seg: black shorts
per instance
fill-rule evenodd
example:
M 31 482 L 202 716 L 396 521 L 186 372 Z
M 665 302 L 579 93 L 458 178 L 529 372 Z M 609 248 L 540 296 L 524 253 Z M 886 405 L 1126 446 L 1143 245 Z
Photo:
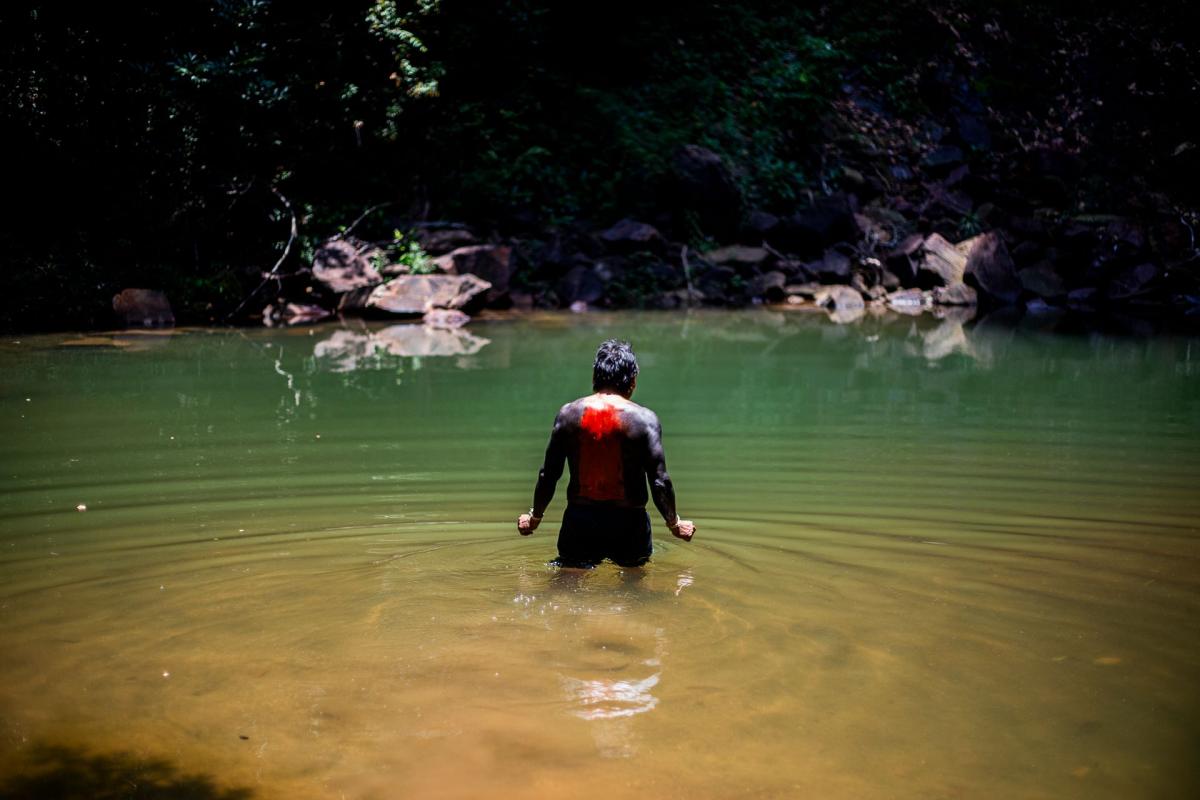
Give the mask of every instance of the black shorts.
M 610 506 L 577 504 L 567 506 L 558 537 L 558 565 L 574 567 L 593 567 L 607 558 L 619 565 L 629 567 L 641 566 L 649 560 L 652 552 L 651 527 L 650 517 L 644 508 L 626 508 Z

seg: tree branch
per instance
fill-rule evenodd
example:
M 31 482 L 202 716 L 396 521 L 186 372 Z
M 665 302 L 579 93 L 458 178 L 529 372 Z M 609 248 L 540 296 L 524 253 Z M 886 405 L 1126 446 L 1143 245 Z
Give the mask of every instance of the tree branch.
M 272 279 L 278 279 L 277 271 L 287 259 L 298 236 L 298 223 L 296 215 L 289 201 L 275 186 L 270 189 L 280 200 L 290 214 L 290 235 L 282 254 L 270 271 L 264 277 L 261 283 L 231 312 L 224 318 L 227 320 L 235 316 Z
M 394 205 L 394 203 L 389 201 L 375 205 L 367 209 L 344 230 L 332 237 L 335 240 L 344 238 L 350 234 L 353 229 L 372 213 L 382 208 Z

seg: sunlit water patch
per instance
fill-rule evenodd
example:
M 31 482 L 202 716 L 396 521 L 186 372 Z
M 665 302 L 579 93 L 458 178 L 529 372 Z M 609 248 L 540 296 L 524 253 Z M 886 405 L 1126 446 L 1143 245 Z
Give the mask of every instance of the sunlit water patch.
M 1200 737 L 1200 542 L 1200 347 L 1186 339 L 1057 338 L 1000 326 L 918 318 L 835 325 L 803 315 L 764 313 L 544 316 L 480 323 L 456 333 L 401 326 L 36 337 L 0 344 L 3 474 L 0 507 L 0 793 L 32 795 L 72 780 L 99 795 L 121 781 L 190 789 L 195 797 L 459 797 L 966 797 L 1191 797 L 1200 785 L 1195 753 Z M 656 556 L 645 570 L 558 571 L 549 566 L 565 486 L 533 538 L 516 536 L 556 408 L 589 389 L 591 353 L 609 335 L 632 339 L 643 366 L 635 399 L 658 410 L 682 512 L 700 525 L 691 545 L 672 540 L 656 519 Z

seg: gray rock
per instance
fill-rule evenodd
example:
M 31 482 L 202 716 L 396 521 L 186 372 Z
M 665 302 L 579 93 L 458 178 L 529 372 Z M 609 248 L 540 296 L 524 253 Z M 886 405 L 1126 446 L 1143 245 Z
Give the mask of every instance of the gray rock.
M 984 293 L 995 299 L 1008 304 L 1016 302 L 1022 288 L 1017 276 L 1013 262 L 1003 241 L 996 232 L 988 232 L 972 239 L 973 245 L 970 249 L 965 272 L 965 277 Z
M 175 323 L 175 318 L 167 297 L 163 292 L 157 290 L 134 288 L 126 288 L 112 298 L 113 311 L 122 319 L 127 327 L 172 327 Z
M 787 279 L 783 272 L 777 271 L 770 271 L 753 277 L 750 284 L 750 294 L 754 297 L 760 297 L 769 302 L 773 303 L 785 301 L 786 296 L 785 286 Z
M 818 294 L 826 290 L 824 285 L 814 282 L 796 284 L 789 284 L 784 287 L 784 293 L 790 297 L 797 297 L 811 300 L 816 298 Z
M 618 222 L 608 229 L 599 234 L 599 238 L 611 249 L 616 252 L 627 253 L 644 250 L 657 251 L 665 247 L 665 240 L 658 230 L 651 225 L 627 218 Z
M 766 249 L 759 247 L 751 247 L 739 245 L 732 245 L 704 253 L 703 257 L 711 263 L 722 265 L 729 264 L 747 266 L 759 266 L 769 258 L 770 254 Z
M 922 248 L 925 242 L 925 237 L 919 234 L 913 234 L 905 238 L 887 254 L 887 261 L 888 271 L 899 278 L 900 283 L 913 283 L 917 281 L 917 270 L 923 255 Z
M 909 315 L 920 315 L 929 304 L 929 297 L 919 289 L 903 289 L 887 295 L 886 300 L 888 307 L 899 313 Z
M 355 241 L 337 239 L 325 242 L 314 253 L 312 268 L 313 277 L 333 292 L 339 294 L 366 287 L 378 285 L 384 280 L 374 263 L 382 252 L 373 246 Z
M 485 302 L 490 306 L 508 304 L 509 283 L 512 271 L 512 248 L 507 245 L 476 245 L 457 249 L 434 260 L 435 264 L 446 273 L 456 275 L 474 275 L 490 283 Z
M 469 230 L 458 227 L 436 229 L 426 229 L 418 231 L 415 235 L 416 239 L 426 253 L 432 256 L 439 256 L 461 248 L 478 244 L 478 238 Z
M 865 313 L 865 303 L 861 293 L 847 286 L 830 286 L 817 296 L 817 303 L 827 309 L 831 320 L 839 324 L 846 324 L 860 319 Z
M 976 290 L 962 282 L 945 287 L 935 287 L 932 292 L 932 302 L 938 305 L 949 306 L 975 306 L 978 301 Z
M 929 152 L 922 160 L 921 165 L 933 172 L 942 173 L 947 173 L 964 161 L 964 154 L 958 146 L 941 146 Z
M 1119 300 L 1126 300 L 1146 292 L 1148 285 L 1158 276 L 1158 269 L 1154 264 L 1144 263 L 1124 270 L 1117 274 L 1109 285 L 1106 294 L 1110 299 Z
M 922 242 L 923 255 L 918 264 L 917 274 L 918 284 L 929 286 L 950 286 L 963 281 L 968 260 L 966 256 L 940 234 L 933 233 Z
M 808 268 L 824 280 L 828 282 L 844 282 L 850 279 L 852 271 L 852 263 L 850 257 L 834 249 L 830 249 L 825 251 L 821 260 L 808 265 Z

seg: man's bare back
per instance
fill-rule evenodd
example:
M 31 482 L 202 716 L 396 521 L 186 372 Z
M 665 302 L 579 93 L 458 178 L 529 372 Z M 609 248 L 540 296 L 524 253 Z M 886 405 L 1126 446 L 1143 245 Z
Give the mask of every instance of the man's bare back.
M 567 492 L 568 507 L 560 537 L 560 559 L 565 558 L 564 546 L 568 546 L 582 561 L 593 561 L 596 555 L 608 552 L 609 544 L 595 539 L 609 539 L 608 528 L 636 528 L 651 497 L 673 535 L 688 542 L 696 530 L 692 522 L 679 519 L 675 507 L 675 495 L 663 454 L 661 426 L 654 412 L 630 400 L 636 381 L 637 365 L 627 344 L 610 341 L 601 345 L 593 377 L 597 392 L 564 405 L 557 414 L 538 479 L 531 511 L 518 519 L 518 531 L 526 536 L 536 529 L 566 465 L 571 469 Z M 634 539 L 618 546 L 611 558 L 616 561 L 644 562 L 649 556 L 649 534 L 647 517 L 643 544 L 641 531 L 634 531 Z M 613 349 L 617 367 L 633 374 L 608 379 L 601 362 L 608 348 Z M 595 528 L 597 532 L 575 534 L 575 527 L 581 530 Z M 617 540 L 623 532 L 614 531 L 612 535 Z

